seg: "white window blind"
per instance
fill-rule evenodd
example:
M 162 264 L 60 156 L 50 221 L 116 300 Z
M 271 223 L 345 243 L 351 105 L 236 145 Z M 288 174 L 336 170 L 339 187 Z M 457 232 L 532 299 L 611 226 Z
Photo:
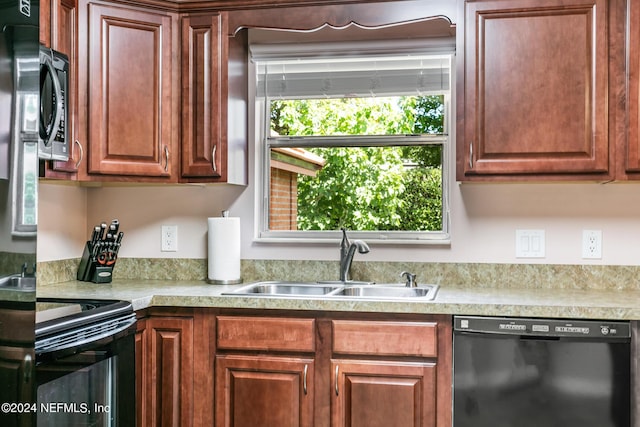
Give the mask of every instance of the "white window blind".
M 329 97 L 333 98 L 383 96 L 392 95 L 428 95 L 432 93 L 441 93 L 450 89 L 451 55 L 446 46 L 440 45 L 439 52 L 428 52 L 430 43 L 413 41 L 411 49 L 404 48 L 392 55 L 383 53 L 385 49 L 360 46 L 355 50 L 353 44 L 349 45 L 349 52 L 367 52 L 362 54 L 344 54 L 331 48 L 331 44 L 305 44 L 304 49 L 299 45 L 283 46 L 251 45 L 252 58 L 256 65 L 257 84 L 257 96 L 273 99 L 295 99 L 315 97 Z M 345 49 L 344 44 L 340 44 L 340 49 Z M 301 56 L 301 52 L 305 52 L 307 56 Z

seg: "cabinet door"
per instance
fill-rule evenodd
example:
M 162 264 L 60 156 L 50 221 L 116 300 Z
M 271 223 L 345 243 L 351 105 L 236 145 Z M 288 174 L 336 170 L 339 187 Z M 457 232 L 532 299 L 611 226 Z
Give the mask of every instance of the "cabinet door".
M 431 363 L 409 363 L 374 361 L 332 360 L 332 371 L 334 375 L 331 381 L 332 387 L 332 427 L 385 427 L 392 426 L 415 427 L 436 427 L 436 365 Z
M 628 35 L 629 39 L 628 66 L 628 112 L 629 116 L 628 121 L 628 130 L 627 143 L 625 155 L 625 172 L 629 174 L 633 174 L 636 178 L 640 176 L 640 65 L 640 4 L 632 1 L 629 5 Z
M 37 399 L 36 392 L 36 386 L 33 381 L 35 375 L 34 362 L 35 356 L 32 349 L 17 347 L 9 347 L 4 345 L 0 345 L 0 385 L 0 402 L 5 403 L 35 403 Z M 0 425 L 4 426 L 27 427 L 36 425 L 35 414 L 31 411 L 20 411 L 5 409 L 0 414 Z
M 193 425 L 193 319 L 189 318 L 167 317 L 151 317 L 146 320 L 146 328 L 137 342 L 137 350 L 141 348 L 142 360 L 138 362 L 142 373 L 141 396 L 144 400 L 138 420 L 144 426 L 150 425 L 157 426 L 178 426 L 187 427 Z
M 137 328 L 135 338 L 135 374 L 136 386 L 136 426 L 141 427 L 145 426 L 147 421 L 147 400 L 145 394 L 147 389 L 148 373 L 145 367 L 145 360 L 149 360 L 148 349 L 148 334 L 146 330 L 146 319 L 138 319 L 136 326 Z
M 244 356 L 227 355 L 216 357 L 216 378 L 215 382 L 216 392 L 216 427 L 304 427 L 313 425 L 313 407 L 314 363 L 312 359 L 280 357 Z
M 463 124 L 458 130 L 458 179 L 463 180 L 473 175 L 564 174 L 608 174 L 609 164 L 607 87 L 608 79 L 607 0 L 488 0 L 466 2 L 464 12 L 464 30 L 457 46 L 464 46 L 463 78 L 458 83 L 460 98 L 458 117 L 464 117 Z
M 223 164 L 220 160 L 222 156 L 226 156 L 225 132 L 221 120 L 221 111 L 227 106 L 222 94 L 225 60 L 223 41 L 226 35 L 222 31 L 222 19 L 220 13 L 201 16 L 185 16 L 182 21 L 182 157 L 181 174 L 183 178 L 200 177 L 220 178 Z
M 173 171 L 175 153 L 172 146 L 172 24 L 175 18 L 167 13 L 141 10 L 101 3 L 88 3 L 86 12 L 88 21 L 87 45 L 82 47 L 88 51 L 87 77 L 88 99 L 88 174 L 126 175 L 170 178 Z

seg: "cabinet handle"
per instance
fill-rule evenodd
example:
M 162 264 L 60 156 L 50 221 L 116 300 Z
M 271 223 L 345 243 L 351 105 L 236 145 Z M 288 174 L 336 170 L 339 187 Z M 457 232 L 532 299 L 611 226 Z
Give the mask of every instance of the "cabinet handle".
M 217 145 L 213 145 L 212 152 L 212 164 L 213 172 L 216 173 L 217 173 L 216 159 L 216 155 Z
M 81 144 L 77 138 L 74 142 L 78 145 L 80 151 L 80 155 L 79 159 L 75 165 L 75 169 L 78 169 L 83 159 L 84 152 Z
M 336 365 L 335 372 L 335 393 L 337 397 L 339 394 L 339 382 L 338 384 L 339 376 L 339 365 Z
M 168 146 L 165 145 L 164 148 L 164 152 L 166 161 L 164 171 L 167 172 L 168 172 L 169 162 L 169 151 Z
M 470 142 L 469 149 L 469 168 L 472 169 L 473 167 L 473 142 Z
M 32 379 L 33 368 L 32 363 L 32 357 L 30 354 L 26 354 L 28 355 L 25 355 L 22 363 L 23 367 L 23 379 L 25 384 L 30 384 Z
M 308 370 L 308 366 L 306 363 L 304 367 L 303 382 L 303 391 L 306 396 L 308 394 L 307 387 L 307 380 Z

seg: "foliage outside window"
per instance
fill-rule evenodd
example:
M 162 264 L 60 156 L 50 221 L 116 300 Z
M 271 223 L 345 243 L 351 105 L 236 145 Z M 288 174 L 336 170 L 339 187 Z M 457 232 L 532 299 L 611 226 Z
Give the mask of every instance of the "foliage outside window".
M 320 90 L 315 94 L 309 93 L 263 97 L 264 112 L 268 128 L 265 132 L 265 167 L 269 172 L 269 197 L 265 207 L 265 235 L 291 237 L 291 232 L 301 235 L 312 236 L 342 228 L 367 233 L 367 237 L 426 239 L 432 234 L 440 238 L 447 233 L 445 172 L 443 166 L 446 155 L 448 111 L 448 90 L 404 93 L 401 89 L 393 93 L 370 92 L 342 95 Z M 277 187 L 283 176 L 274 176 L 274 169 L 286 169 L 289 173 L 289 186 Z M 290 198 L 282 204 L 279 196 L 288 192 Z M 334 73 L 330 76 L 334 80 L 341 78 Z M 330 85 L 325 78 L 320 85 Z M 268 84 L 270 75 L 262 78 Z M 280 221 L 287 214 L 288 221 Z

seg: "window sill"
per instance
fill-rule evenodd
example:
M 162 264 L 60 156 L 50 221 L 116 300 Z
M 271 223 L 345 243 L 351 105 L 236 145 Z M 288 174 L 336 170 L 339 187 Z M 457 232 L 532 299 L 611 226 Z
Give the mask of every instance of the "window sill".
M 451 240 L 449 234 L 441 233 L 427 237 L 405 238 L 391 238 L 364 236 L 360 233 L 356 232 L 349 232 L 349 240 L 357 239 L 364 240 L 367 244 L 376 246 L 381 245 L 408 246 L 413 246 L 417 245 L 426 246 L 443 246 L 447 247 L 451 245 Z M 253 242 L 259 244 L 290 244 L 313 245 L 339 245 L 341 241 L 341 237 L 333 237 L 329 236 L 322 238 L 307 236 L 291 237 L 293 236 L 279 236 L 267 235 L 253 238 Z

